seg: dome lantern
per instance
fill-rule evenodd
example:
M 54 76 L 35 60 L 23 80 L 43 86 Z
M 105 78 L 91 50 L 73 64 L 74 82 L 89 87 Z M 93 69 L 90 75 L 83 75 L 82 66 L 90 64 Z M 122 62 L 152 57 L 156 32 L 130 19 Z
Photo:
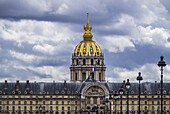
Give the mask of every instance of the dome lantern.
M 92 26 L 89 25 L 89 15 L 87 11 L 87 22 L 86 27 L 84 24 L 84 35 L 83 36 L 84 40 L 92 40 L 93 35 L 92 34 Z

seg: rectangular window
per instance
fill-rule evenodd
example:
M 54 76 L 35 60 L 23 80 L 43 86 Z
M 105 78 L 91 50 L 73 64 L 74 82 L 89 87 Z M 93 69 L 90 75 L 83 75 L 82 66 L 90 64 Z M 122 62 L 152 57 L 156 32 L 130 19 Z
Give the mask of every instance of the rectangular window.
M 19 100 L 18 102 L 19 106 L 21 103 Z
M 64 111 L 64 107 L 62 107 L 62 111 Z
M 38 105 L 38 101 L 36 101 L 36 105 Z
M 30 111 L 32 111 L 32 106 L 30 106 Z
M 64 105 L 64 101 L 62 101 L 62 105 Z
M 50 108 L 51 112 L 53 109 L 51 105 Z
M 101 78 L 101 73 L 99 73 L 99 81 L 103 80 Z
M 58 105 L 58 101 L 56 101 L 56 105 Z
M 7 101 L 7 105 L 9 105 L 9 101 Z
M 103 102 L 103 98 L 101 96 L 100 100 L 100 104 L 104 103 Z
M 90 104 L 90 98 L 88 96 L 87 100 L 87 104 Z
M 68 107 L 68 111 L 70 111 L 70 107 Z
M 132 106 L 132 111 L 134 111 L 134 106 Z
M 30 105 L 32 105 L 32 101 L 30 101 Z
M 58 111 L 58 106 L 56 106 L 56 111 Z
M 9 111 L 9 106 L 6 107 L 7 111 Z
M 164 105 L 166 105 L 166 101 L 164 101 Z
M 50 103 L 51 106 L 53 104 L 51 100 Z
M 19 112 L 21 109 L 20 105 L 18 108 Z
M 152 105 L 154 105 L 154 101 L 152 101 Z
M 93 100 L 94 100 L 94 104 L 97 104 L 97 97 L 94 97 Z
M 132 101 L 133 106 L 134 105 L 134 101 Z
M 43 101 L 43 105 L 45 105 L 45 101 Z
M 68 106 L 70 103 L 70 101 L 68 101 Z
M 86 73 L 82 73 L 82 80 L 85 81 L 86 79 Z

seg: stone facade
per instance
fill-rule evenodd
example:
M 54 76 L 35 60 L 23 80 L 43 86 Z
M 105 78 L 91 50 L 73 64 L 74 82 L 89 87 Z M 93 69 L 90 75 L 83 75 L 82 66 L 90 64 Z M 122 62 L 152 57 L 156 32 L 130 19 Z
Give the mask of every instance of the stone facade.
M 113 113 L 111 114 L 117 113 L 116 114 L 120 113 L 121 98 L 119 94 L 117 99 L 114 99 L 114 95 L 118 92 L 122 83 L 97 82 L 96 80 L 90 81 L 89 79 L 84 82 L 78 83 L 67 83 L 66 81 L 62 83 L 55 83 L 57 82 L 49 83 L 29 83 L 29 80 L 25 83 L 21 83 L 18 81 L 15 83 L 7 83 L 7 81 L 0 83 L 0 113 L 8 114 L 41 114 L 39 113 L 46 114 L 71 114 L 90 113 L 107 114 Z M 160 83 L 141 83 L 141 114 L 158 114 L 160 111 Z M 132 83 L 129 92 L 129 108 L 130 114 L 136 114 L 138 110 L 138 83 Z M 164 86 L 165 88 L 163 93 L 164 105 L 164 111 L 169 114 L 170 108 L 170 83 L 165 83 Z M 124 88 L 125 92 L 122 97 L 123 114 L 125 114 L 127 105 L 126 104 L 127 100 L 126 91 Z

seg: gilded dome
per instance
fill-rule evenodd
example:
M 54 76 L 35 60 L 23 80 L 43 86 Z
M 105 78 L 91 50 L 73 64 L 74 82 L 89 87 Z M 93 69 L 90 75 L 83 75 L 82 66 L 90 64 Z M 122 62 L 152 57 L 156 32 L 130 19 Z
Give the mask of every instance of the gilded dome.
M 97 43 L 92 40 L 84 40 L 80 42 L 76 47 L 74 51 L 74 55 L 77 56 L 102 56 L 102 52 L 100 47 Z
M 102 56 L 102 52 L 100 47 L 99 46 L 96 42 L 92 40 L 93 35 L 92 34 L 92 26 L 89 25 L 89 20 L 88 11 L 87 13 L 87 23 L 85 27 L 84 25 L 84 30 L 83 41 L 80 42 L 76 47 L 74 51 L 74 56 Z

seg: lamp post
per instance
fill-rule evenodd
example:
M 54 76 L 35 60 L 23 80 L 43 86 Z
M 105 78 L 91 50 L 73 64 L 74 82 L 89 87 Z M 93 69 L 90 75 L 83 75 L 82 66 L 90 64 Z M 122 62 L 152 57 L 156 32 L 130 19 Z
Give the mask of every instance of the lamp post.
M 111 93 L 109 98 L 110 106 L 110 114 L 112 114 L 111 111 L 111 107 L 112 99 L 113 99 L 111 95 Z
M 128 78 L 127 81 L 125 85 L 127 90 L 127 114 L 129 114 L 129 95 L 130 83 Z
M 165 61 L 162 59 L 165 57 L 161 56 L 160 59 L 160 60 L 157 65 L 160 67 L 161 73 L 161 114 L 163 114 L 163 95 L 162 97 L 163 91 L 163 67 L 167 66 L 166 65 Z
M 137 79 L 139 82 L 139 109 L 138 114 L 140 114 L 140 81 L 144 80 L 143 79 L 140 72 L 139 73 L 138 77 L 137 75 Z
M 117 91 L 116 91 L 114 95 L 115 103 L 115 114 L 116 114 L 116 101 L 118 96 Z
M 120 106 L 121 113 L 119 114 L 122 114 L 122 96 L 124 93 L 123 86 L 121 86 L 120 90 L 119 88 L 119 93 L 121 96 L 120 95 L 121 99 L 121 108 Z
M 105 102 L 103 102 L 104 110 L 104 114 L 105 114 Z
M 108 114 L 109 111 L 108 108 L 109 99 L 107 97 L 106 101 L 107 109 L 107 113 L 105 114 Z
M 39 111 L 40 109 L 40 114 L 42 113 L 42 108 L 40 104 Z

